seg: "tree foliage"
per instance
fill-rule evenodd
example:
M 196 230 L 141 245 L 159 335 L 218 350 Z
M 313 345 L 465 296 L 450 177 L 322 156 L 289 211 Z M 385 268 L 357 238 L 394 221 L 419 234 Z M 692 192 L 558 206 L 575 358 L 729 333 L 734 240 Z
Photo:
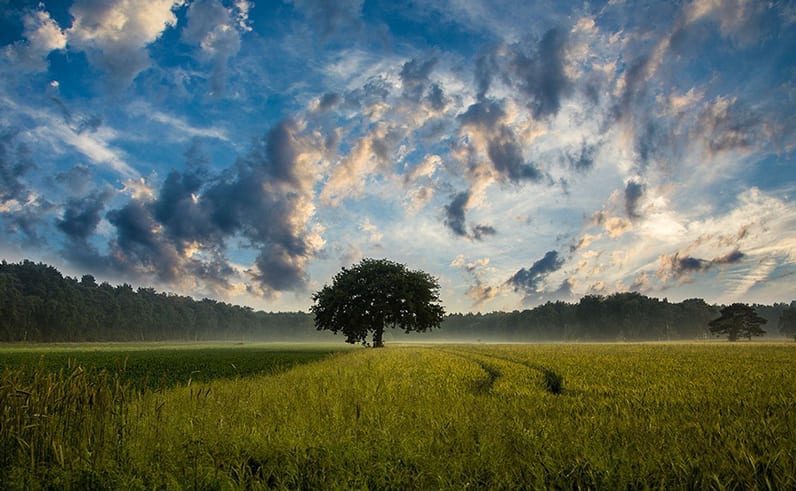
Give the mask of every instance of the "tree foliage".
M 753 308 L 745 304 L 739 303 L 735 303 L 721 309 L 721 316 L 709 322 L 709 328 L 711 332 L 717 335 L 727 335 L 730 341 L 735 341 L 741 336 L 749 339 L 753 336 L 762 336 L 767 332 L 760 327 L 768 321 L 759 315 Z
M 312 297 L 314 303 L 310 309 L 315 317 L 314 321 L 317 329 L 343 333 L 348 343 L 367 343 L 367 337 L 372 334 L 373 347 L 382 347 L 385 327 L 398 328 L 407 332 L 422 332 L 441 325 L 444 315 L 444 309 L 439 303 L 439 286 L 436 279 L 423 271 L 410 270 L 404 265 L 384 259 L 365 259 L 349 269 L 343 268 L 333 279 L 332 285 L 326 285 Z
M 87 274 L 76 279 L 64 276 L 52 266 L 25 261 L 19 264 L 0 262 L 0 342 L 210 340 L 313 341 L 328 340 L 329 331 L 316 331 L 313 314 L 303 312 L 263 312 L 210 299 L 195 300 L 189 297 L 155 291 L 151 288 L 133 288 L 126 284 L 112 286 Z M 430 339 L 480 340 L 528 342 L 539 341 L 639 341 L 704 339 L 710 335 L 708 323 L 719 315 L 719 308 L 697 298 L 676 303 L 631 292 L 606 295 L 587 295 L 577 303 L 549 302 L 530 309 L 507 312 L 449 314 L 441 324 L 442 330 L 426 333 Z M 796 311 L 796 304 L 776 303 L 771 305 L 751 305 L 752 309 L 771 325 L 779 325 L 782 335 L 796 335 L 792 322 L 794 313 L 782 315 L 786 310 Z
M 55 267 L 26 260 L 20 263 L 0 262 L 0 342 L 152 341 L 171 340 L 256 340 L 281 341 L 320 338 L 308 315 L 300 312 L 268 313 L 205 298 L 197 301 L 190 297 L 156 291 L 152 288 L 139 288 L 135 290 L 128 284 L 113 286 L 104 282 L 98 284 L 93 276 L 86 274 L 80 280 L 62 275 Z

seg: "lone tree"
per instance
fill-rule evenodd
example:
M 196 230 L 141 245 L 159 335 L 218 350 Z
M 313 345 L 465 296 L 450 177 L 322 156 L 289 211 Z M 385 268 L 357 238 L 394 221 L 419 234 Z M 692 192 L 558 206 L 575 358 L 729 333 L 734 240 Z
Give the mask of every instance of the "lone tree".
M 793 301 L 788 308 L 784 309 L 779 320 L 779 329 L 782 334 L 796 338 L 796 301 Z
M 747 337 L 750 341 L 752 336 L 761 336 L 767 332 L 759 326 L 768 322 L 767 320 L 758 315 L 752 307 L 742 303 L 735 303 L 720 310 L 721 317 L 713 320 L 708 323 L 710 331 L 717 335 L 727 334 L 729 341 L 736 341 L 739 336 Z
M 333 278 L 332 286 L 326 285 L 312 296 L 314 303 L 310 309 L 315 317 L 314 322 L 317 329 L 343 333 L 346 337 L 346 342 L 367 344 L 367 336 L 372 333 L 372 347 L 382 347 L 385 327 L 399 328 L 408 333 L 413 331 L 422 332 L 440 325 L 444 315 L 444 309 L 439 303 L 439 284 L 434 277 L 422 271 L 408 270 L 405 265 L 386 260 L 364 259 L 349 269 L 344 268 Z

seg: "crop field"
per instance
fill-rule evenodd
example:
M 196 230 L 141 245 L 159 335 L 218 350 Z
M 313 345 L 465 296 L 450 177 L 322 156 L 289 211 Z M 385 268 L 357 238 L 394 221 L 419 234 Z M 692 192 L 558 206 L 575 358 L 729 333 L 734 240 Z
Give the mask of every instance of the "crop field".
M 135 357 L 129 355 L 126 366 L 100 361 L 76 348 L 69 366 L 54 370 L 49 353 L 24 359 L 14 350 L 0 350 L 0 365 L 5 367 L 0 384 L 0 488 L 7 489 L 531 489 L 587 488 L 720 489 L 795 489 L 796 480 L 796 343 L 702 343 L 684 344 L 413 345 L 344 350 L 297 348 L 261 349 L 256 358 L 285 357 L 267 369 L 219 373 L 219 378 L 183 378 L 195 371 L 196 353 L 210 366 L 238 365 L 232 348 L 175 349 L 158 368 L 183 374 L 164 384 L 146 370 L 136 371 L 146 382 L 126 373 Z M 306 350 L 316 356 L 290 358 Z

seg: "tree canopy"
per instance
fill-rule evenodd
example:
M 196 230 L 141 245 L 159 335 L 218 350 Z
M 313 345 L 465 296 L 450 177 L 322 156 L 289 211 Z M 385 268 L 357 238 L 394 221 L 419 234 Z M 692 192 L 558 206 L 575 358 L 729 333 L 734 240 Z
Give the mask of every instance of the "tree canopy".
M 268 313 L 205 298 L 201 300 L 141 287 L 135 289 L 129 284 L 113 286 L 105 282 L 98 283 L 92 275 L 86 273 L 80 280 L 62 275 L 54 266 L 28 261 L 9 263 L 3 260 L 0 264 L 0 342 L 150 341 L 173 340 L 256 340 L 279 341 L 303 339 L 319 340 L 321 336 L 314 328 L 310 316 L 302 312 Z
M 709 328 L 711 332 L 717 335 L 728 335 L 729 341 L 736 341 L 740 335 L 749 339 L 753 336 L 761 336 L 767 332 L 759 326 L 768 322 L 766 319 L 758 315 L 753 308 L 745 304 L 739 303 L 735 303 L 720 310 L 722 316 L 709 322 Z
M 434 277 L 422 271 L 408 269 L 405 265 L 384 259 L 363 259 L 360 263 L 348 269 L 344 267 L 333 279 L 332 285 L 326 285 L 312 297 L 314 303 L 310 309 L 315 317 L 314 321 L 317 329 L 343 333 L 346 337 L 346 342 L 367 344 L 367 337 L 372 334 L 373 347 L 382 347 L 385 327 L 399 328 L 407 332 L 422 332 L 440 325 L 445 314 L 443 306 L 439 304 L 439 283 Z

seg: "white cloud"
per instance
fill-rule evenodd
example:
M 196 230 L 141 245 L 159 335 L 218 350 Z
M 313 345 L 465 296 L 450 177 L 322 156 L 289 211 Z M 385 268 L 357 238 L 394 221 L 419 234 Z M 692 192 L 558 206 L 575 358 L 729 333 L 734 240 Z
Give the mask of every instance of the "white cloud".
M 159 38 L 165 29 L 176 24 L 177 20 L 174 9 L 183 4 L 183 0 L 152 0 L 141 2 L 134 0 L 77 0 L 69 10 L 74 19 L 72 26 L 67 32 L 70 46 L 85 51 L 91 61 L 106 71 L 110 77 L 113 84 L 119 87 L 125 87 L 142 71 L 151 66 L 146 47 Z
M 184 118 L 158 110 L 147 103 L 138 102 L 131 104 L 130 109 L 132 114 L 138 115 L 165 125 L 176 134 L 178 140 L 183 140 L 188 138 L 199 137 L 213 138 L 224 141 L 230 141 L 225 129 L 217 127 L 201 127 L 195 126 L 190 123 Z
M 383 239 L 384 235 L 377 226 L 372 223 L 367 217 L 359 224 L 359 229 L 369 235 L 370 242 L 377 243 Z
M 5 56 L 13 63 L 15 68 L 33 72 L 47 70 L 47 56 L 51 51 L 65 49 L 67 42 L 67 38 L 60 26 L 50 17 L 49 13 L 43 10 L 36 10 L 23 15 L 24 33 L 25 41 L 21 41 L 5 47 Z

